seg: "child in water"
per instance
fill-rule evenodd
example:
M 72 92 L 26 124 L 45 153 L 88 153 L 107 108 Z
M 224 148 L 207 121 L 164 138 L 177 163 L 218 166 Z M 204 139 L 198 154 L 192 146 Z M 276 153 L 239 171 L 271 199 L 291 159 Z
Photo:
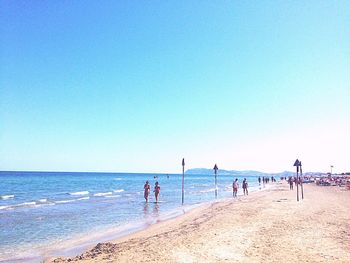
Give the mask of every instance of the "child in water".
M 146 201 L 147 202 L 148 202 L 148 198 L 150 191 L 150 186 L 148 181 L 147 180 L 144 186 L 144 197 Z
M 158 198 L 160 191 L 160 187 L 158 182 L 155 183 L 154 191 L 155 195 L 156 203 L 158 202 Z

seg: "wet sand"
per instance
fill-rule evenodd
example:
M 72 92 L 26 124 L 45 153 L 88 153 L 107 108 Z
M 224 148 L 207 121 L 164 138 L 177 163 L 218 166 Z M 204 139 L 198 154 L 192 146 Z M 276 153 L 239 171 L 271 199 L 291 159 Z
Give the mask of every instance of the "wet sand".
M 156 224 L 147 229 L 112 242 L 102 243 L 80 255 L 72 258 L 47 259 L 47 262 L 114 262 L 250 262 L 350 262 L 350 191 L 337 187 L 323 187 L 304 184 L 304 200 L 296 203 L 296 191 L 290 191 L 286 182 L 275 184 L 269 189 L 235 199 L 209 204 L 191 211 L 175 219 Z

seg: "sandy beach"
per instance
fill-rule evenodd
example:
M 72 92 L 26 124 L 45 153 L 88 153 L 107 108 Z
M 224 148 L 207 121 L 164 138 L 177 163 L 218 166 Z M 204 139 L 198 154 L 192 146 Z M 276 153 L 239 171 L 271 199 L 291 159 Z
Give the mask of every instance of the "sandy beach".
M 156 224 L 147 229 L 112 242 L 98 244 L 94 247 L 80 255 L 72 258 L 47 259 L 46 262 L 180 262 L 344 262 L 350 262 L 350 191 L 337 187 L 324 187 L 304 184 L 304 200 L 296 203 L 296 191 L 290 191 L 287 182 L 274 184 L 268 189 L 246 196 L 205 205 L 189 212 L 178 218 Z

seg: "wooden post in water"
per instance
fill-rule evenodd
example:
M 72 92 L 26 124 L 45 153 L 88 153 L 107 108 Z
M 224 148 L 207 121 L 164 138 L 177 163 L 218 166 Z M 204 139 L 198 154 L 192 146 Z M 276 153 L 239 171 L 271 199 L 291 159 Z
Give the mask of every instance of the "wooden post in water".
M 214 169 L 213 167 L 215 174 L 215 198 L 217 198 L 218 191 L 217 184 L 217 172 L 218 168 L 216 163 L 214 167 Z
M 182 206 L 184 203 L 184 173 L 185 161 L 183 157 L 182 162 Z

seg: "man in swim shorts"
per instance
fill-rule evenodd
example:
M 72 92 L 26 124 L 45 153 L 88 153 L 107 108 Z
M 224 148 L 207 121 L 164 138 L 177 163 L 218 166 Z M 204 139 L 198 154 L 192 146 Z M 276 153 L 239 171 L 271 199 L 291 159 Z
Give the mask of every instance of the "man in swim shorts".
M 233 197 L 237 197 L 238 188 L 239 188 L 238 180 L 237 177 L 233 183 Z

